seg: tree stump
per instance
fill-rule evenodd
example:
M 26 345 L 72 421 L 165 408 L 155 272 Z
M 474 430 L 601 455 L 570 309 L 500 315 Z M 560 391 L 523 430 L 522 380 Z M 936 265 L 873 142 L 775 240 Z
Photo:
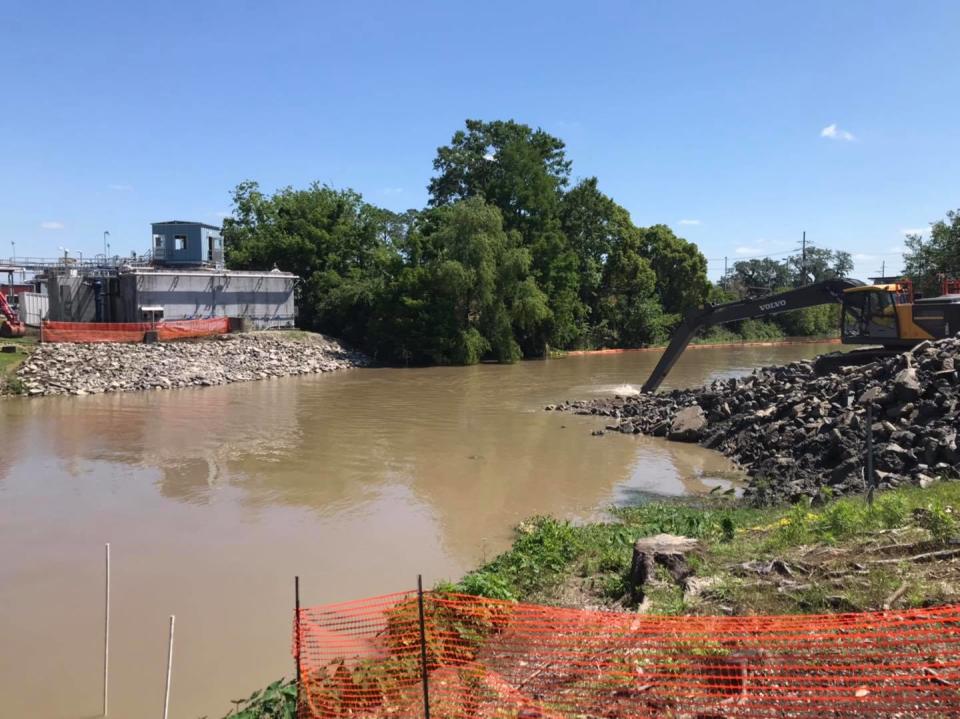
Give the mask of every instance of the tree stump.
M 686 579 L 693 574 L 686 560 L 686 555 L 698 547 L 698 541 L 691 538 L 667 534 L 661 534 L 637 540 L 634 545 L 629 581 L 632 602 L 641 603 L 644 597 L 643 588 L 645 584 L 654 574 L 657 563 L 665 567 L 673 579 L 682 587 Z

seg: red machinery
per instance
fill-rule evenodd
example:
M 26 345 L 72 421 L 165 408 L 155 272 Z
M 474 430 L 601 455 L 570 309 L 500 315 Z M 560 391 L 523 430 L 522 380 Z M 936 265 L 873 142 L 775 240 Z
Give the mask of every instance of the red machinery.
M 951 295 L 960 294 L 960 279 L 944 277 L 943 275 L 942 280 L 942 295 Z
M 22 337 L 25 333 L 25 326 L 19 319 L 8 303 L 4 293 L 0 290 L 0 312 L 6 320 L 0 327 L 0 337 Z

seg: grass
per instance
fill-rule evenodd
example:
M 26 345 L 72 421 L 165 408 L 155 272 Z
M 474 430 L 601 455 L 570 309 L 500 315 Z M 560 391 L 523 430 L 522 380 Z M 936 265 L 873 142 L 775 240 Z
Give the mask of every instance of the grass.
M 701 549 L 690 557 L 691 569 L 711 582 L 709 589 L 693 601 L 685 598 L 683 589 L 666 576 L 657 576 L 646 586 L 647 611 L 669 614 L 700 613 L 791 613 L 817 611 L 878 609 L 901 584 L 908 584 L 897 606 L 916 606 L 960 599 L 960 548 L 956 557 L 949 554 L 960 538 L 960 483 L 942 482 L 927 489 L 909 488 L 879 494 L 871 506 L 861 497 L 837 499 L 817 508 L 805 502 L 789 507 L 765 509 L 746 508 L 733 500 L 703 500 L 695 503 L 665 502 L 614 510 L 614 521 L 580 525 L 541 516 L 520 524 L 513 548 L 463 578 L 452 589 L 496 598 L 578 606 L 629 608 L 629 574 L 633 543 L 639 538 L 664 532 L 701 539 Z M 910 561 L 910 556 L 945 551 L 944 561 Z M 780 571 L 768 570 L 776 559 Z
M 0 338 L 0 346 L 7 345 L 14 345 L 17 351 L 13 353 L 0 352 L 0 394 L 20 394 L 24 391 L 22 383 L 15 375 L 16 371 L 37 344 L 37 338 L 28 336 L 21 338 Z

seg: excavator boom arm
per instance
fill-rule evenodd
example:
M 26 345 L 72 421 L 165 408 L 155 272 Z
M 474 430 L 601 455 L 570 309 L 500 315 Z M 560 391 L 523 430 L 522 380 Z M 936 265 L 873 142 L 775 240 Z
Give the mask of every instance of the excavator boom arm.
M 724 304 L 708 306 L 688 312 L 683 321 L 677 328 L 658 363 L 642 388 L 643 392 L 650 393 L 655 392 L 685 349 L 697 331 L 702 327 L 777 314 L 813 306 L 842 302 L 843 291 L 865 284 L 857 280 L 844 278 L 823 281 L 788 291 L 759 298 L 742 300 Z
M 19 320 L 16 314 L 8 303 L 2 288 L 0 288 L 0 314 L 12 325 L 19 324 Z

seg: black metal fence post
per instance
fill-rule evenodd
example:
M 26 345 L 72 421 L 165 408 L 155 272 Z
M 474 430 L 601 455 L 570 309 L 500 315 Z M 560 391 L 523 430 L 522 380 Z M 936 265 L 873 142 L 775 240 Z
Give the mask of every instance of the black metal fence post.
M 866 411 L 866 481 L 868 489 L 867 494 L 867 500 L 869 505 L 873 504 L 876 481 L 874 467 L 873 417 L 873 403 L 868 401 Z
M 430 719 L 429 689 L 425 624 L 424 604 L 422 582 L 422 576 L 418 575 L 417 585 L 418 591 L 419 624 L 420 638 L 422 685 L 423 692 L 424 712 L 425 719 Z
M 301 704 L 301 637 L 300 614 L 300 605 L 299 576 L 295 576 L 295 660 L 296 676 L 295 680 L 296 684 L 296 711 L 298 717 Z

